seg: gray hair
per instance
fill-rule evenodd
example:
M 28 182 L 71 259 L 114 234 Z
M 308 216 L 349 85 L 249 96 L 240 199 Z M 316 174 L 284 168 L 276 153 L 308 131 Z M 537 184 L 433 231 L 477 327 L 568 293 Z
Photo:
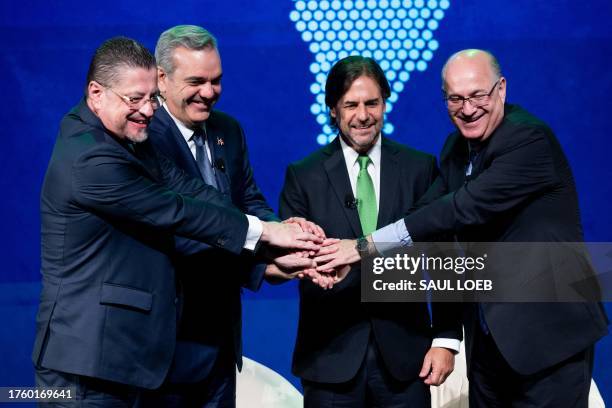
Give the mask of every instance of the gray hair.
M 154 69 L 156 66 L 155 59 L 148 49 L 138 42 L 132 39 L 125 37 L 114 37 L 104 42 L 95 52 L 90 64 L 87 76 L 87 81 L 85 89 L 86 97 L 88 85 L 91 81 L 95 81 L 106 87 L 112 86 L 117 80 L 122 70 L 126 68 L 133 68 Z
M 496 57 L 490 52 L 485 50 L 477 49 L 466 49 L 457 52 L 453 54 L 448 58 L 443 67 L 441 73 L 442 85 L 442 89 L 446 92 L 446 83 L 445 78 L 448 66 L 452 61 L 458 57 L 463 56 L 470 58 L 474 57 L 480 54 L 483 54 L 487 56 L 489 60 L 490 68 L 496 80 L 500 79 L 502 75 L 501 71 L 501 67 Z
M 208 48 L 217 49 L 217 42 L 214 36 L 209 32 L 201 27 L 193 25 L 178 25 L 163 32 L 159 38 L 155 50 L 155 56 L 159 67 L 164 70 L 167 74 L 171 74 L 174 70 L 173 55 L 174 50 L 179 47 L 183 47 L 192 50 L 200 50 Z

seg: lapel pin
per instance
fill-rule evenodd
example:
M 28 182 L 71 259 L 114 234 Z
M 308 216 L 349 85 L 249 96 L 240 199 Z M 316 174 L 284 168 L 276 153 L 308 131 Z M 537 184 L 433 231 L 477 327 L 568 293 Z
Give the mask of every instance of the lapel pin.
M 217 141 L 217 145 L 222 146 L 224 146 L 224 142 L 223 138 L 219 138 L 218 136 Z

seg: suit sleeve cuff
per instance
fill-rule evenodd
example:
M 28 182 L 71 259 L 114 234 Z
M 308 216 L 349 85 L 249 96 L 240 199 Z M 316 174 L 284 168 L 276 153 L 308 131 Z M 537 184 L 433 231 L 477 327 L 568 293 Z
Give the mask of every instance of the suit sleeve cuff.
M 450 349 L 456 353 L 458 353 L 460 349 L 460 342 L 458 339 L 446 338 L 436 338 L 434 339 L 433 339 L 431 347 L 438 347 Z
M 390 251 L 393 251 L 401 247 L 412 246 L 412 240 L 403 219 L 401 219 L 396 222 L 375 231 L 371 234 L 372 240 L 376 248 L 377 252 L 384 256 Z
M 247 219 L 249 224 L 248 228 L 245 242 L 243 248 L 252 251 L 254 251 L 261 237 L 263 230 L 263 225 L 261 221 L 257 217 L 250 215 L 246 214 Z

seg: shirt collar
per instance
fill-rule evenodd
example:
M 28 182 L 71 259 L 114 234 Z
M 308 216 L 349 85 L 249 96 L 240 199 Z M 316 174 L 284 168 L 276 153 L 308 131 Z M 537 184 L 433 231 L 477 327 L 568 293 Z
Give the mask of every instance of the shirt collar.
M 166 111 L 176 125 L 179 131 L 187 143 L 191 140 L 194 134 L 194 130 L 191 129 L 186 126 L 178 119 L 171 113 L 167 106 L 165 101 L 163 101 L 162 106 Z M 202 125 L 202 127 L 205 135 L 206 133 L 206 127 L 204 122 Z
M 382 136 L 380 133 L 377 140 L 367 153 L 375 168 L 380 168 L 381 156 L 381 144 Z M 356 163 L 359 153 L 357 152 L 345 142 L 339 134 L 339 138 L 342 150 L 345 160 L 348 165 L 352 166 Z

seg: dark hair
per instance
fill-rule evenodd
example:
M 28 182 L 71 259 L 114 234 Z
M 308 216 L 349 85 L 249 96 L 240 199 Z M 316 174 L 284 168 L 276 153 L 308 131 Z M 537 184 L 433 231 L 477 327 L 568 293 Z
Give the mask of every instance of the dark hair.
M 152 69 L 156 68 L 155 58 L 143 45 L 132 39 L 124 37 L 114 37 L 104 42 L 95 52 L 90 64 L 87 76 L 85 91 L 86 97 L 88 84 L 93 80 L 104 86 L 111 86 L 117 81 L 122 69 L 129 68 L 137 68 Z
M 349 56 L 338 61 L 331 69 L 328 75 L 325 87 L 325 103 L 330 111 L 329 121 L 332 127 L 337 128 L 336 120 L 331 115 L 331 111 L 348 90 L 354 81 L 362 76 L 367 76 L 373 79 L 379 86 L 383 100 L 385 100 L 390 96 L 391 92 L 389 84 L 382 70 L 375 60 L 371 58 L 359 56 Z

